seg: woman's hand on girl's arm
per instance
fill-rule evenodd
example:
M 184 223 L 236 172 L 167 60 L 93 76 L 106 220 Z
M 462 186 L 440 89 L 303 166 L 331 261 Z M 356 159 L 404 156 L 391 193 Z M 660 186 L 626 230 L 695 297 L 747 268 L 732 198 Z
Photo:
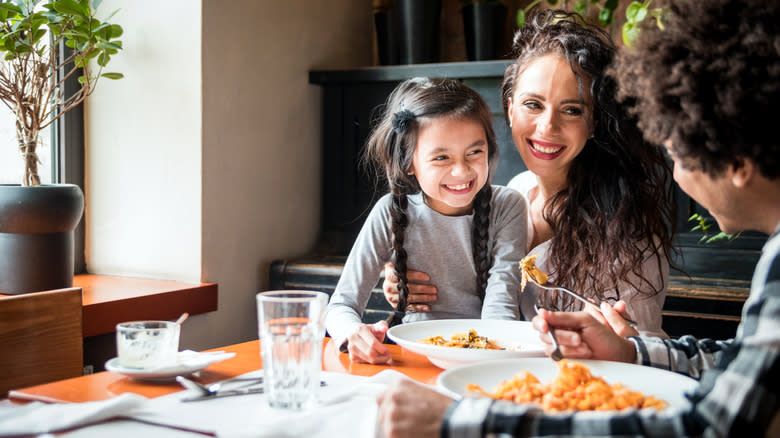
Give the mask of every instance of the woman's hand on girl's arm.
M 430 306 L 424 303 L 430 303 L 437 300 L 437 290 L 434 285 L 417 283 L 430 281 L 430 275 L 420 271 L 408 270 L 407 274 L 409 293 L 408 304 L 408 310 L 413 310 L 419 312 L 425 312 L 430 311 Z M 393 266 L 390 262 L 385 265 L 385 279 L 383 283 L 383 290 L 386 300 L 390 303 L 393 308 L 397 308 L 399 300 L 398 283 L 398 279 L 394 273 Z
M 390 351 L 382 342 L 388 329 L 387 321 L 380 321 L 372 325 L 366 324 L 359 325 L 354 332 L 347 337 L 349 357 L 352 362 L 379 364 L 391 363 L 391 358 Z

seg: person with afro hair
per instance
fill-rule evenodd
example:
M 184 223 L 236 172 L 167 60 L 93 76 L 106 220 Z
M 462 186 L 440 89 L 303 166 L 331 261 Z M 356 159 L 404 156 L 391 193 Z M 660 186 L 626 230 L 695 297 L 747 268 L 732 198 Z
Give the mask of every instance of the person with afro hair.
M 725 233 L 754 229 L 769 235 L 757 265 L 736 337 L 728 340 L 698 339 L 687 335 L 672 341 L 649 337 L 621 337 L 585 312 L 541 312 L 532 320 L 543 341 L 550 343 L 549 330 L 554 327 L 565 357 L 619 361 L 660 368 L 697 378 L 697 387 L 686 395 L 690 405 L 684 409 L 646 410 L 546 414 L 538 406 L 518 404 L 486 398 L 466 397 L 456 401 L 404 378 L 394 383 L 379 398 L 379 422 L 386 438 L 413 436 L 471 437 L 491 436 L 750 437 L 780 437 L 780 178 L 778 129 L 774 124 L 773 105 L 780 102 L 780 1 L 758 2 L 750 0 L 670 0 L 663 16 L 663 30 L 652 23 L 641 28 L 638 41 L 618 56 L 611 70 L 619 83 L 619 97 L 630 100 L 644 138 L 665 148 L 674 162 L 674 178 L 683 189 L 710 212 Z M 602 306 L 614 329 L 621 324 L 612 308 Z

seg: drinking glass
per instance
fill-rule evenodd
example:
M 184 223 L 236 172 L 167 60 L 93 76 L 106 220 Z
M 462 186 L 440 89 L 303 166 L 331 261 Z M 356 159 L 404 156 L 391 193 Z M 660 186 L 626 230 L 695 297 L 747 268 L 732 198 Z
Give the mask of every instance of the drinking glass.
M 325 310 L 328 300 L 328 295 L 321 292 L 288 290 L 263 292 L 256 294 L 258 314 L 258 327 L 264 373 L 265 393 L 270 407 L 297 410 L 305 409 L 315 401 L 320 385 L 320 375 L 322 356 L 322 347 L 325 331 L 324 322 Z
M 164 321 L 133 321 L 116 324 L 116 338 L 119 363 L 122 367 L 143 369 L 144 368 L 153 368 L 175 364 L 177 359 L 180 333 L 180 323 Z

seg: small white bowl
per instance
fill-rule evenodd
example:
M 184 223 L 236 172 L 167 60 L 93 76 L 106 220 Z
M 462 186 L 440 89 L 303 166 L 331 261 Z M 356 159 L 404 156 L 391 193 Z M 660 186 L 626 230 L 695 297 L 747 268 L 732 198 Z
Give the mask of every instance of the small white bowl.
M 164 366 L 168 364 L 175 364 L 177 360 L 180 332 L 180 324 L 167 321 L 133 321 L 116 324 L 116 339 L 119 364 L 124 368 L 141 369 Z

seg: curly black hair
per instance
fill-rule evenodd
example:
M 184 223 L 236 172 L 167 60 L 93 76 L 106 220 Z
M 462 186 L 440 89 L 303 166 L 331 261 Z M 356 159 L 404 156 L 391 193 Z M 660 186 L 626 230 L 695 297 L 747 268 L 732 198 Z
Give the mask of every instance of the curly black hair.
M 671 191 L 671 170 L 661 149 L 645 143 L 636 123 L 617 99 L 615 79 L 606 74 L 617 50 L 609 35 L 597 27 L 587 24 L 580 15 L 559 10 L 543 10 L 534 14 L 514 35 L 513 52 L 515 60 L 506 70 L 502 87 L 502 97 L 505 115 L 514 92 L 516 79 L 531 61 L 545 55 L 556 54 L 566 59 L 578 80 L 581 96 L 591 95 L 593 103 L 591 122 L 592 135 L 572 163 L 567 175 L 567 186 L 546 201 L 542 214 L 553 229 L 550 248 L 550 273 L 556 283 L 581 291 L 600 302 L 620 297 L 619 285 L 637 279 L 631 286 L 641 293 L 654 295 L 663 291 L 656 288 L 657 279 L 645 278 L 642 269 L 643 263 L 650 253 L 656 258 L 660 272 L 663 258 L 671 265 L 674 208 Z M 556 297 L 546 298 L 545 306 L 555 307 Z M 564 296 L 562 308 L 570 308 L 574 303 Z
M 630 49 L 620 52 L 612 72 L 619 82 L 619 97 L 637 99 L 631 110 L 638 118 L 640 127 L 648 141 L 659 144 L 671 139 L 672 149 L 684 167 L 701 170 L 715 177 L 730 165 L 739 166 L 742 159 L 749 159 L 757 164 L 762 174 L 771 180 L 780 177 L 780 144 L 773 105 L 780 102 L 780 1 L 756 2 L 752 0 L 676 0 L 669 2 L 663 20 L 667 25 L 662 31 L 652 19 L 641 27 L 638 39 Z

